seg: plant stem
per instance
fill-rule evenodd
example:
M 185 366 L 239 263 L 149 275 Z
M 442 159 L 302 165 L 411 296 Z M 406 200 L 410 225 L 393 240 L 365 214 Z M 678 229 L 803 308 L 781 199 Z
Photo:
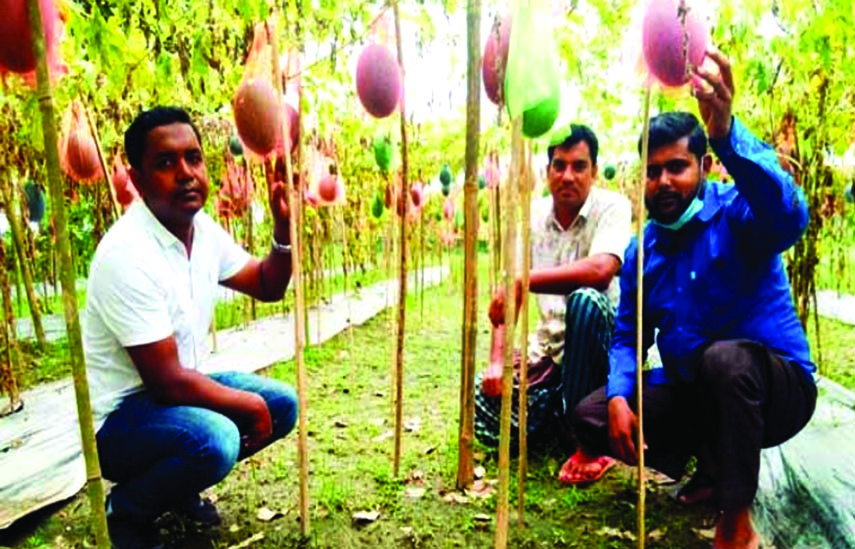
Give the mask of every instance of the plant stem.
M 75 275 L 68 226 L 65 211 L 58 148 L 58 136 L 55 113 L 46 57 L 46 47 L 39 0 L 27 0 L 38 84 L 37 96 L 42 116 L 42 125 L 50 195 L 56 231 L 56 240 L 59 258 L 63 305 L 74 385 L 81 438 L 86 470 L 88 492 L 96 545 L 100 549 L 109 549 L 110 543 L 106 520 L 105 497 L 97 451 L 78 309 Z

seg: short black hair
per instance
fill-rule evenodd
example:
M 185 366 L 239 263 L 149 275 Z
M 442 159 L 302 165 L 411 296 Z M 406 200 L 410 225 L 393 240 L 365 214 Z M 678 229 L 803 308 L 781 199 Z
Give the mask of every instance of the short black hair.
M 201 146 L 202 141 L 200 133 L 192 121 L 187 111 L 179 107 L 165 106 L 156 106 L 137 115 L 126 131 L 124 137 L 124 145 L 129 164 L 137 170 L 141 170 L 142 160 L 145 152 L 147 136 L 150 131 L 158 127 L 179 123 L 187 124 L 191 126 Z
M 707 137 L 697 117 L 690 112 L 677 111 L 659 114 L 650 120 L 648 150 L 652 151 L 677 141 L 688 136 L 688 150 L 697 157 L 699 165 L 707 152 Z M 641 155 L 643 134 L 638 141 L 638 151 Z
M 570 124 L 570 134 L 559 144 L 549 146 L 547 150 L 548 160 L 550 164 L 553 158 L 555 149 L 557 148 L 568 149 L 583 141 L 587 143 L 589 149 L 592 165 L 597 166 L 598 148 L 598 139 L 592 129 L 583 124 Z

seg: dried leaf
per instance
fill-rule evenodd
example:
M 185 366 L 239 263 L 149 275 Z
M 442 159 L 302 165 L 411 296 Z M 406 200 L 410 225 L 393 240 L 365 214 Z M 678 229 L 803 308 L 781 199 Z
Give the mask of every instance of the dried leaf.
M 424 472 L 420 470 L 415 470 L 408 476 L 407 482 L 412 482 L 421 483 L 424 479 Z
M 374 393 L 375 398 L 376 397 L 384 397 L 385 395 L 386 394 L 381 391 L 378 391 Z
M 404 428 L 406 432 L 419 432 L 421 425 L 421 419 L 418 417 L 414 417 L 409 419 L 404 422 Z
M 494 494 L 494 490 L 493 486 L 487 482 L 480 480 L 476 480 L 473 484 L 471 488 L 467 490 L 467 494 L 473 497 L 481 499 L 485 499 L 490 497 Z
M 391 430 L 387 430 L 380 435 L 374 438 L 373 441 L 375 443 L 380 443 L 394 436 L 394 432 Z
M 485 468 L 482 466 L 478 466 L 474 468 L 474 478 L 477 479 L 483 479 L 486 473 Z
M 656 529 L 650 532 L 649 531 L 648 538 L 652 541 L 660 541 L 665 538 L 664 537 L 664 533 L 661 529 Z
M 469 499 L 464 495 L 460 494 L 457 492 L 449 492 L 443 496 L 443 500 L 448 503 L 457 504 L 465 504 L 469 502 Z
M 603 536 L 611 538 L 633 540 L 637 539 L 634 533 L 626 531 L 622 531 L 616 528 L 606 526 L 597 531 L 597 534 Z
M 414 528 L 406 526 L 408 527 L 401 527 L 401 532 L 406 536 L 412 536 L 414 532 Z
M 270 522 L 276 518 L 280 518 L 284 516 L 284 514 L 278 511 L 273 511 L 267 507 L 263 507 L 258 510 L 256 517 L 259 521 L 266 522 Z
M 239 531 L 240 530 L 240 526 L 238 524 L 234 524 L 229 527 L 229 532 L 231 533 L 235 533 Z
M 492 518 L 492 517 L 486 514 L 477 514 L 473 516 L 473 519 L 478 522 L 491 522 Z
M 713 540 L 715 536 L 715 528 L 706 529 L 692 528 L 692 531 L 698 536 L 703 539 L 709 540 Z
M 422 487 L 412 486 L 407 488 L 404 492 L 405 497 L 413 499 L 418 499 L 424 496 L 426 489 Z
M 482 452 L 474 452 L 473 457 L 475 462 L 483 462 L 486 457 L 486 455 Z
M 355 512 L 352 516 L 353 521 L 358 525 L 365 525 L 370 524 L 378 520 L 380 516 L 380 511 L 361 511 L 359 512 Z
M 386 418 L 375 418 L 371 420 L 370 419 L 370 423 L 376 426 L 380 427 L 386 424 L 386 420 L 387 422 Z
M 436 447 L 434 446 L 430 446 L 424 451 L 425 455 L 429 455 L 433 453 L 436 449 Z
M 255 542 L 263 540 L 265 536 L 263 532 L 258 532 L 249 538 L 238 544 L 230 546 L 226 549 L 245 549 Z
M 334 427 L 339 428 L 343 428 L 347 427 L 347 423 L 344 423 L 346 422 L 340 420 L 336 420 L 334 423 Z

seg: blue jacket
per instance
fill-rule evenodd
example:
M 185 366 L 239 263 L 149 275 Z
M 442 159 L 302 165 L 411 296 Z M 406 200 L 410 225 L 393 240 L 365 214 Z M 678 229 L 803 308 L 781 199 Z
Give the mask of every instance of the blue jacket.
M 655 337 L 664 368 L 653 370 L 651 380 L 653 384 L 693 380 L 703 351 L 715 341 L 745 339 L 760 342 L 778 355 L 795 363 L 809 375 L 815 371 L 806 337 L 796 314 L 781 253 L 788 249 L 803 235 L 808 223 L 808 209 L 802 190 L 780 166 L 774 151 L 754 136 L 734 117 L 730 137 L 719 140 L 710 140 L 710 145 L 734 179 L 734 185 L 705 181 L 702 190 L 703 209 L 679 231 L 671 231 L 649 222 L 644 230 L 644 276 L 643 349 L 649 349 Z M 611 352 L 607 396 L 631 396 L 635 387 L 636 351 L 637 238 L 627 248 L 620 278 L 621 295 Z

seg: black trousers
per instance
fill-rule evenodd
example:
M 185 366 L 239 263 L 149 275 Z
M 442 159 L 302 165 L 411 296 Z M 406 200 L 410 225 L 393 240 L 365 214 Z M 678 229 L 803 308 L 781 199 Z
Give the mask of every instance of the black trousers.
M 715 480 L 715 497 L 721 510 L 734 510 L 750 506 L 756 494 L 761 449 L 779 445 L 794 436 L 807 424 L 815 409 L 817 391 L 814 381 L 798 366 L 776 355 L 757 342 L 741 340 L 715 342 L 702 355 L 694 382 L 650 385 L 643 376 L 643 427 L 646 446 L 645 464 L 675 479 L 683 478 L 689 458 L 698 456 L 699 469 L 711 474 Z M 579 444 L 594 455 L 612 455 L 609 434 L 608 402 L 603 387 L 587 397 L 578 405 L 573 416 L 573 425 Z M 636 398 L 634 394 L 629 400 L 630 407 L 637 412 Z

